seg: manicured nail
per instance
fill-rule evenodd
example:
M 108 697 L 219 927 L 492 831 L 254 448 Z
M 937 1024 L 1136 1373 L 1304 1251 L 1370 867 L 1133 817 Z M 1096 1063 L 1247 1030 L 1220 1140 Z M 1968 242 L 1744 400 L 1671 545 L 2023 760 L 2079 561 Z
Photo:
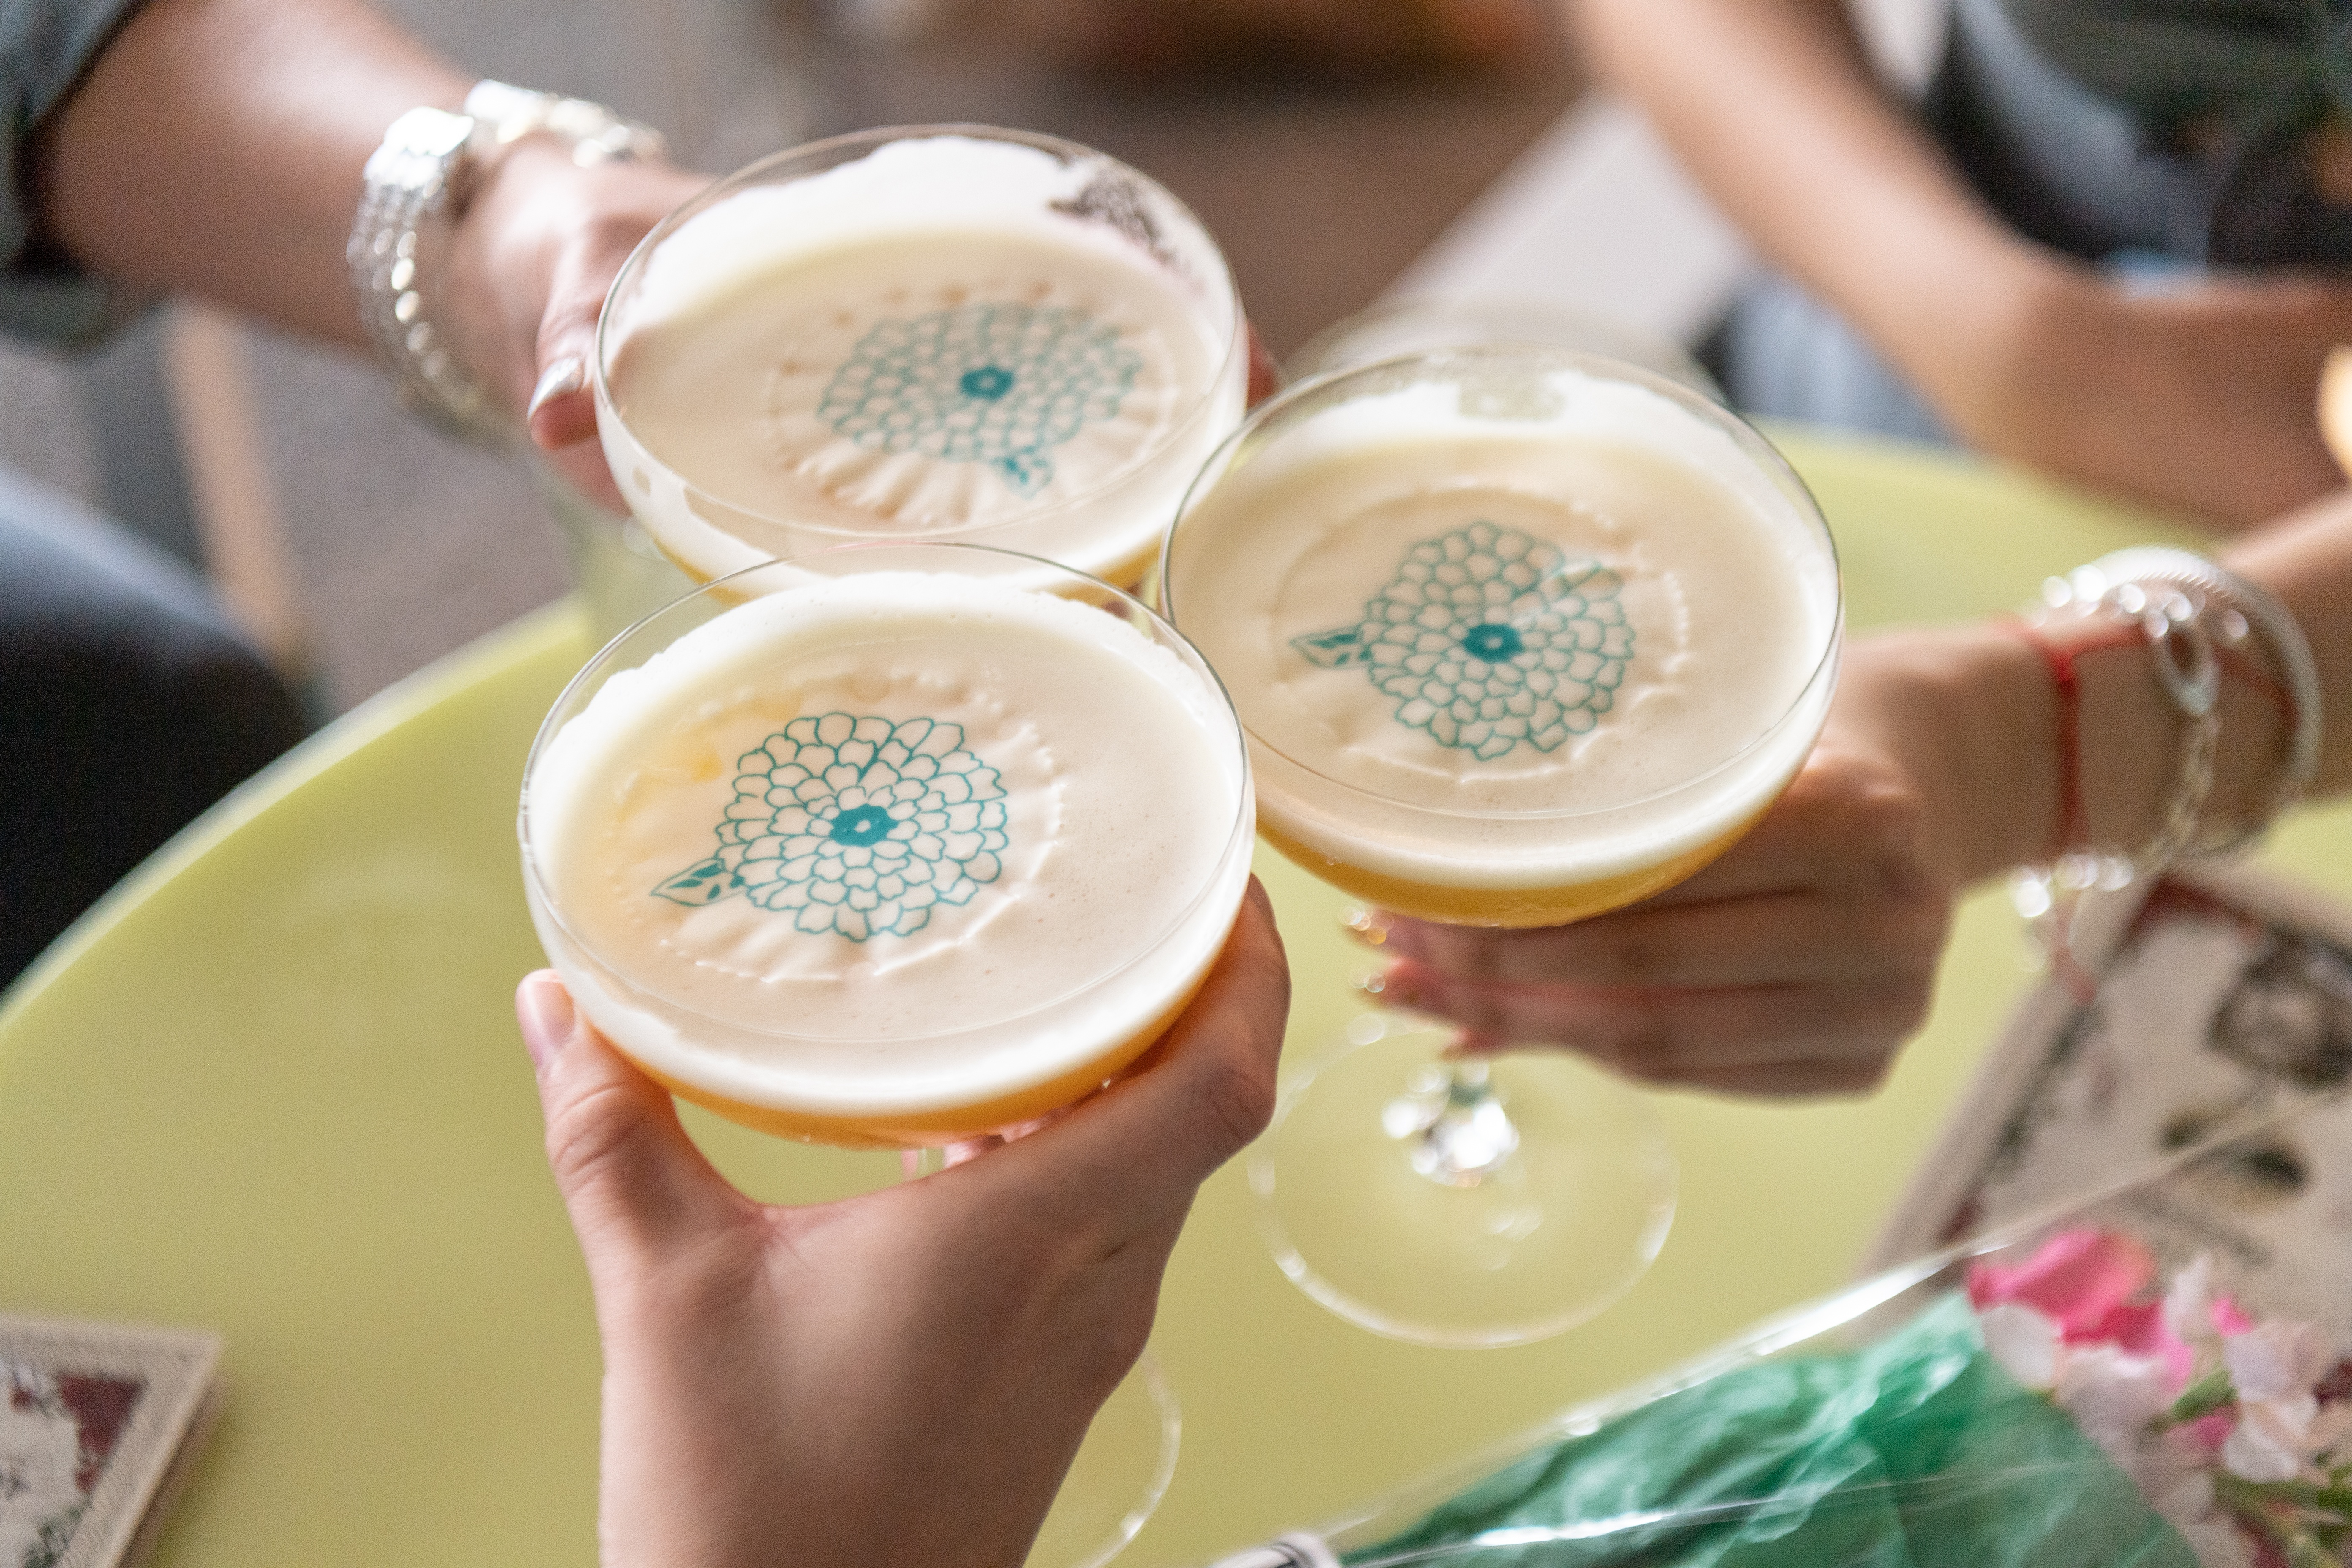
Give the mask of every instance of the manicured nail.
M 1385 911 L 1359 905 L 1351 905 L 1342 911 L 1339 921 L 1347 931 L 1368 945 L 1380 946 L 1387 942 L 1394 919 Z
M 562 1048 L 574 1029 L 575 1008 L 559 977 L 551 972 L 540 972 L 526 978 L 518 994 L 518 1010 L 524 1043 L 536 1070 L 543 1073 L 555 1055 Z
M 553 400 L 578 392 L 586 383 L 585 365 L 579 356 L 564 356 L 550 364 L 537 384 L 528 405 L 526 418 L 534 417 L 545 405 Z

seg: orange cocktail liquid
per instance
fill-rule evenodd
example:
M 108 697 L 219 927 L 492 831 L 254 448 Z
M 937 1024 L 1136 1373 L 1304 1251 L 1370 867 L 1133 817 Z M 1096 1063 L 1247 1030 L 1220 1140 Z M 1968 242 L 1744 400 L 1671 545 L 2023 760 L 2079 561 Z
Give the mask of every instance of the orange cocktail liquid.
M 1187 1007 L 1206 978 L 1205 973 L 1163 1012 L 1139 1030 L 1117 1041 L 1096 1058 L 1063 1075 L 1014 1094 L 978 1103 L 876 1119 L 827 1117 L 759 1106 L 730 1100 L 682 1081 L 632 1058 L 633 1064 L 672 1093 L 740 1125 L 772 1135 L 852 1149 L 898 1149 L 929 1147 L 972 1138 L 1016 1126 L 1077 1101 L 1108 1082 L 1159 1042 Z
M 1406 880 L 1363 869 L 1309 848 L 1285 836 L 1263 816 L 1258 823 L 1260 837 L 1291 861 L 1334 886 L 1387 911 L 1439 923 L 1491 928 L 1549 927 L 1609 912 L 1679 884 L 1719 857 L 1745 836 L 1764 815 L 1761 809 L 1718 837 L 1648 868 L 1557 888 L 1527 889 L 1446 886 Z

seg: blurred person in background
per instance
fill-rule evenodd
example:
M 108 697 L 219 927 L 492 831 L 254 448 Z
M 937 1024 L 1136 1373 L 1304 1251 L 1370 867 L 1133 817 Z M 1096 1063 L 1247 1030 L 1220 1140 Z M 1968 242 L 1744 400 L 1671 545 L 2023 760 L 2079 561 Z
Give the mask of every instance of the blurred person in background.
M 1874 77 L 1842 0 L 1569 0 L 1590 63 L 1640 101 L 1696 177 L 1782 272 L 1741 298 L 1720 341 L 1726 387 L 1746 410 L 1966 443 L 2074 481 L 2178 511 L 2217 529 L 2245 528 L 2315 499 L 2340 482 L 2322 447 L 2311 399 L 2325 353 L 2352 330 L 2352 57 L 2341 7 L 2294 0 L 1953 0 L 1943 60 L 1920 103 L 1906 103 Z
M 87 342 L 158 295 L 196 294 L 325 342 L 363 347 L 367 339 L 346 256 L 371 155 L 412 109 L 459 110 L 472 81 L 373 14 L 341 0 L 0 0 L 0 330 L 61 345 Z M 0 471 L 0 984 L 17 973 L 84 908 L 189 819 L 303 735 L 307 725 L 293 693 L 178 563 L 65 499 Z M 418 316 L 457 356 L 446 383 L 479 388 L 477 427 L 512 426 L 529 408 L 530 431 L 576 484 L 616 502 L 596 447 L 584 365 L 603 291 L 637 237 L 703 182 L 652 158 L 583 164 L 560 134 L 536 132 L 454 155 L 450 195 L 420 226 Z

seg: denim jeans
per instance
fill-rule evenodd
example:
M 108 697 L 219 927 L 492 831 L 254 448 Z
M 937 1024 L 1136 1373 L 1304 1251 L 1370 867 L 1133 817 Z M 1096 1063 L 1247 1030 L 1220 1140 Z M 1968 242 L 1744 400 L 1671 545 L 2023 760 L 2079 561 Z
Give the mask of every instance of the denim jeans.
M 0 985 L 15 976 L 86 907 L 204 809 L 302 737 L 307 727 L 299 700 L 259 653 L 235 630 L 197 578 L 178 562 L 72 501 L 0 468 Z

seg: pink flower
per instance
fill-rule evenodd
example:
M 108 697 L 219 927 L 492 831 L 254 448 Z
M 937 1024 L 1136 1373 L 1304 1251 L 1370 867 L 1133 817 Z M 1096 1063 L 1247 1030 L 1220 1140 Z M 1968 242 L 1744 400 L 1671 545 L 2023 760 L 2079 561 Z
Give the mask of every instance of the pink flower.
M 2177 1274 L 2162 1302 L 2166 1325 L 2175 1338 L 2192 1346 L 2249 1331 L 2254 1324 L 2229 1296 L 2213 1292 L 2214 1265 L 2210 1254 L 2200 1254 Z
M 2063 1353 L 2056 1324 L 2043 1313 L 2016 1301 L 2005 1301 L 1979 1310 L 1979 1327 L 1990 1355 L 2021 1388 L 2045 1393 L 2055 1386 Z
M 2118 1234 L 2084 1229 L 2063 1232 L 2046 1240 L 2026 1262 L 2011 1268 L 1987 1262 L 1972 1265 L 1969 1277 L 1969 1294 L 1978 1309 L 2012 1300 L 2030 1305 L 2056 1321 L 2068 1341 L 2096 1337 L 2093 1331 L 2116 1308 L 2122 1306 L 2154 1279 L 2156 1263 L 2147 1248 L 2136 1239 Z
M 2105 1328 L 2112 1316 L 2155 1279 L 2156 1261 L 2144 1245 L 2122 1234 L 2084 1229 L 2059 1233 L 2043 1243 L 2026 1262 L 2011 1268 L 1982 1262 L 1971 1266 L 1968 1281 L 1970 1299 L 1979 1311 L 1991 1305 L 2013 1301 L 2031 1306 L 2057 1322 L 2065 1341 L 2078 1342 L 2115 1338 Z M 2144 1340 L 2149 1334 L 2135 1320 L 2126 1327 Z
M 2336 1422 L 2323 1422 L 2316 1401 L 2307 1394 L 2276 1400 L 2249 1400 L 2241 1404 L 2241 1418 L 2223 1445 L 2221 1457 L 2229 1471 L 2244 1479 L 2258 1482 L 2283 1482 L 2295 1479 L 2303 1473 L 2306 1460 L 2330 1445 Z
M 2336 1364 L 2335 1347 L 2312 1325 L 2280 1320 L 2227 1338 L 2222 1355 L 2241 1401 L 2268 1401 L 2310 1395 L 2315 1384 Z
M 2193 1349 L 2174 1334 L 2160 1302 L 2116 1307 L 2095 1327 L 2091 1337 L 2108 1342 L 2131 1353 L 2160 1362 L 2166 1367 L 2168 1394 L 2176 1395 L 2189 1383 L 2195 1372 L 2196 1357 Z
M 2352 1510 L 2315 1505 L 2294 1484 L 2331 1481 L 2352 1453 L 2352 1366 L 2331 1338 L 2312 1325 L 2284 1321 L 2257 1323 L 2217 1287 L 2212 1259 L 2200 1256 L 2176 1275 L 2159 1300 L 2149 1289 L 2157 1272 L 2148 1249 L 2128 1237 L 2081 1229 L 2052 1237 L 2021 1265 L 1975 1265 L 1968 1280 L 1987 1351 L 2022 1386 L 2045 1393 L 2134 1482 L 2142 1496 L 2181 1532 L 2205 1568 L 2284 1568 L 2322 1551 L 2305 1523 L 2352 1524 Z M 2232 1477 L 2228 1489 L 2216 1489 L 2215 1478 Z M 2179 1403 L 2193 1384 L 2193 1403 Z
M 2137 1355 L 2107 1343 L 2069 1348 L 2059 1362 L 2052 1397 L 2086 1435 L 2123 1468 L 2131 1472 L 2140 1451 L 2153 1435 L 2153 1423 L 2173 1398 L 2168 1369 L 2158 1359 Z
M 2200 1449 L 2210 1456 L 2220 1452 L 2237 1423 L 2238 1415 L 2234 1407 L 2226 1406 L 2210 1412 L 2181 1428 Z
M 2144 1245 L 2125 1235 L 2084 1229 L 2062 1233 L 2044 1242 L 2026 1262 L 2010 1268 L 1984 1262 L 1970 1268 L 1969 1291 L 1980 1314 L 1994 1306 L 2028 1306 L 2056 1323 L 2062 1341 L 2070 1345 L 2111 1344 L 2132 1356 L 2161 1364 L 2168 1396 L 2184 1389 L 2195 1374 L 2198 1356 L 2178 1329 L 2181 1319 L 2218 1322 L 2219 1310 L 2210 1296 L 2210 1265 L 2184 1271 L 2181 1283 L 2163 1301 L 2131 1303 L 2156 1278 L 2156 1261 Z M 2205 1327 L 2201 1337 L 2211 1339 L 2214 1330 Z
M 2221 1448 L 2222 1461 L 2233 1474 L 2256 1482 L 2286 1481 L 2305 1474 L 2316 1457 L 2335 1450 L 2352 1431 L 2352 1405 L 2342 1403 L 2321 1404 L 2313 1388 L 2336 1363 L 2336 1349 L 2314 1326 L 2276 1321 L 2224 1339 L 2222 1354 L 2238 1400 L 2238 1419 Z

